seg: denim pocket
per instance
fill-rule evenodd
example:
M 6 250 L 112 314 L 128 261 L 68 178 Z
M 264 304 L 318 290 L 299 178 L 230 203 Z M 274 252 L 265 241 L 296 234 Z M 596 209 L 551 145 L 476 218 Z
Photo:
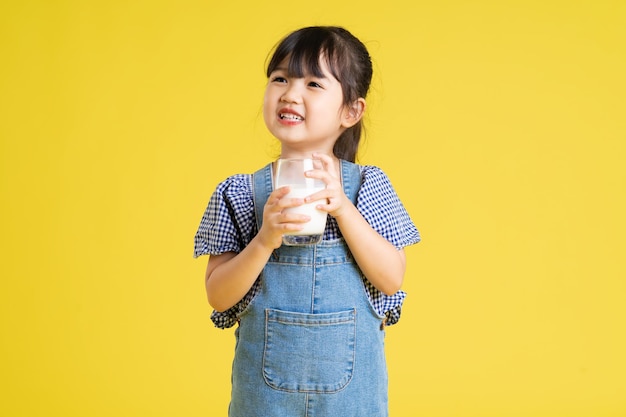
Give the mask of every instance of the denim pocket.
M 271 309 L 266 309 L 265 344 L 263 360 L 263 373 L 266 383 L 274 389 L 293 392 L 311 392 L 330 393 L 340 391 L 350 382 L 353 372 L 355 356 L 356 330 L 356 310 L 351 310 L 333 313 L 313 314 L 289 312 Z

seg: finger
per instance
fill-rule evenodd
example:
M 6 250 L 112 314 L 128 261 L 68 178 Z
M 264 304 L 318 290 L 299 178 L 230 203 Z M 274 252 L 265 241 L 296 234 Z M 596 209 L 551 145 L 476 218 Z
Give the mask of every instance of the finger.
M 270 194 L 266 203 L 267 206 L 271 206 L 278 210 L 281 210 L 280 203 L 283 198 L 288 194 L 290 190 L 289 186 L 284 186 L 275 190 Z
M 283 186 L 275 190 L 270 194 L 270 198 L 273 197 L 281 198 L 288 194 L 290 190 L 290 188 L 287 184 L 286 186 Z
M 326 188 L 307 196 L 304 200 L 305 203 L 309 203 L 315 201 L 322 200 L 326 200 L 332 197 L 332 194 L 328 188 Z
M 334 183 L 338 184 L 339 180 L 336 174 L 334 174 L 335 170 L 333 168 L 330 172 L 324 168 L 325 169 L 318 169 L 312 170 L 305 172 L 305 176 L 309 178 L 314 178 L 323 181 L 325 185 L 326 183 L 326 187 L 331 187 Z M 331 168 L 333 165 L 331 161 Z M 326 164 L 323 165 L 326 166 Z
M 331 177 L 336 178 L 337 176 L 337 171 L 336 171 L 334 162 L 333 158 L 328 155 L 320 153 L 314 153 L 312 158 L 322 161 L 322 162 L 324 166 L 324 170 L 329 173 Z
M 278 201 L 277 205 L 282 209 L 286 209 L 300 206 L 304 204 L 306 199 L 302 198 L 283 198 Z
M 311 217 L 307 215 L 295 213 L 284 212 L 281 215 L 280 221 L 281 225 L 289 227 L 289 225 L 294 225 L 301 226 L 302 224 L 310 221 Z

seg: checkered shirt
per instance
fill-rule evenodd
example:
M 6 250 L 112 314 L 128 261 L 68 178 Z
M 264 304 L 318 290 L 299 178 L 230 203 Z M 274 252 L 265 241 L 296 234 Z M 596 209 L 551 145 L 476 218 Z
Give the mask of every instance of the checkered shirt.
M 257 232 L 253 201 L 252 174 L 238 174 L 230 177 L 219 184 L 211 197 L 195 237 L 194 258 L 206 254 L 217 255 L 227 252 L 240 253 Z M 420 235 L 393 188 L 387 176 L 381 169 L 374 166 L 360 166 L 362 179 L 362 183 L 358 193 L 356 207 L 369 224 L 379 233 L 399 249 L 420 242 Z M 389 296 L 376 289 L 368 280 L 364 279 L 366 291 L 374 308 L 381 316 L 385 316 L 387 325 L 395 324 L 399 320 L 402 305 L 407 293 L 401 291 Z M 217 328 L 230 328 L 237 322 L 238 315 L 244 310 L 260 289 L 260 282 L 258 279 L 242 300 L 228 310 L 221 312 L 213 311 L 211 318 Z M 323 239 L 328 240 L 336 239 L 342 236 L 334 217 L 329 216 Z

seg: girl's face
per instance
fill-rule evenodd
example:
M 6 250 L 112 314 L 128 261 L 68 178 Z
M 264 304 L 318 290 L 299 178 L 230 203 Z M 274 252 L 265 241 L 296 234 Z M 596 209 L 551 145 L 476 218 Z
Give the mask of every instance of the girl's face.
M 270 75 L 264 98 L 264 121 L 270 132 L 280 141 L 282 146 L 281 157 L 310 157 L 312 152 L 321 152 L 332 156 L 334 143 L 345 129 L 355 124 L 358 120 L 354 120 L 353 113 L 344 104 L 341 84 L 329 71 L 325 61 L 321 58 L 320 65 L 323 73 L 323 77 L 316 77 L 311 74 L 306 74 L 301 78 L 290 77 L 287 72 L 287 60 L 283 61 Z

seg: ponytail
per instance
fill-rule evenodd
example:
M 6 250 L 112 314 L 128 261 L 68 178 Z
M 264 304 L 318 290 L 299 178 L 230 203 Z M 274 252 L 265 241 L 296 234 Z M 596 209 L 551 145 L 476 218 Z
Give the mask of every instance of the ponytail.
M 355 163 L 363 128 L 361 120 L 357 124 L 345 130 L 340 136 L 334 144 L 333 153 L 337 158 L 346 160 Z

